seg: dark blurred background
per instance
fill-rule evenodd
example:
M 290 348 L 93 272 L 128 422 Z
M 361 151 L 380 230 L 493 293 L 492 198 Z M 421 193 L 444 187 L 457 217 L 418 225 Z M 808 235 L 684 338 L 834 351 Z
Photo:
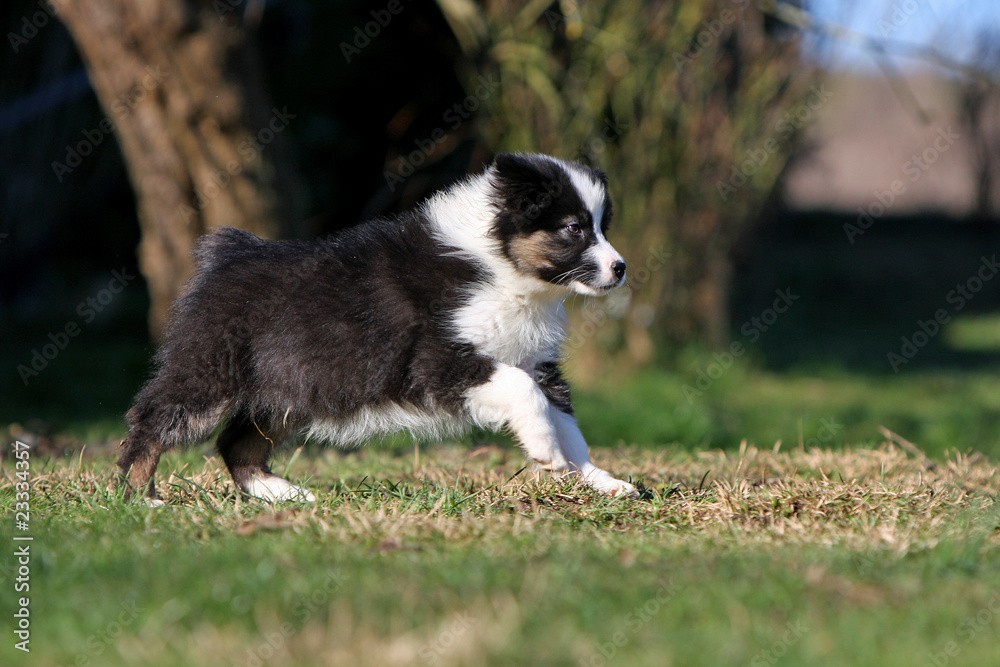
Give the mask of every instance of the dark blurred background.
M 630 287 L 604 302 L 574 301 L 570 372 L 595 405 L 617 392 L 650 400 L 649 410 L 607 432 L 608 441 L 737 445 L 740 437 L 776 437 L 828 413 L 863 425 L 843 437 L 861 442 L 877 420 L 905 425 L 937 447 L 999 449 L 1000 400 L 991 379 L 1000 358 L 1000 283 L 991 259 L 1000 247 L 1000 7 L 989 0 L 949 3 L 829 0 L 801 3 L 707 0 L 647 2 L 325 2 L 302 0 L 160 0 L 137 8 L 122 0 L 48 4 L 14 0 L 2 10 L 7 30 L 0 58 L 0 423 L 15 437 L 71 446 L 121 437 L 128 400 L 145 378 L 167 306 L 190 269 L 189 246 L 199 234 L 228 223 L 274 237 L 311 237 L 412 206 L 430 193 L 483 166 L 500 150 L 539 151 L 600 166 L 609 173 L 617 214 L 613 240 L 630 262 Z M 949 394 L 976 410 L 908 414 L 924 401 Z M 801 404 L 804 377 L 828 383 L 811 405 Z M 740 402 L 749 391 L 769 407 Z

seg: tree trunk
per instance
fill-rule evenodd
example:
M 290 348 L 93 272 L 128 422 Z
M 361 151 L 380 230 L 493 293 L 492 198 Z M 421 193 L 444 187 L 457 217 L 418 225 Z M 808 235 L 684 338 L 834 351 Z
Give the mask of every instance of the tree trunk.
M 148 283 L 151 300 L 149 326 L 154 339 L 161 333 L 166 312 L 193 268 L 192 247 L 197 237 L 219 226 L 236 226 L 266 237 L 288 236 L 301 217 L 301 185 L 283 147 L 282 134 L 295 114 L 270 104 L 265 94 L 257 55 L 230 4 L 199 0 L 75 0 L 53 3 L 77 44 L 95 92 L 107 116 L 100 129 L 106 132 L 113 126 L 135 192 L 142 235 L 139 251 L 140 268 Z

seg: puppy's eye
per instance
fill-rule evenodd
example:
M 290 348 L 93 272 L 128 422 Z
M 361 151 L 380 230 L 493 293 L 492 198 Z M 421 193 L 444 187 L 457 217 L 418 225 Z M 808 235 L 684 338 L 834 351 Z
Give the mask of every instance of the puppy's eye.
M 576 222 L 572 222 L 565 225 L 565 230 L 570 234 L 574 236 L 578 236 L 582 235 L 582 229 L 580 225 Z

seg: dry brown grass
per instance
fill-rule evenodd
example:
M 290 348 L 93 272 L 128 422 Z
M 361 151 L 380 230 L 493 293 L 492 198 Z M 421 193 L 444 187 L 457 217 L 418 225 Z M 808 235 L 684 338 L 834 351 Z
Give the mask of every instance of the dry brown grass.
M 160 487 L 168 506 L 156 509 L 125 503 L 109 489 L 114 460 L 109 452 L 75 458 L 35 459 L 34 514 L 38 533 L 75 554 L 46 575 L 103 591 L 118 584 L 117 569 L 101 570 L 104 553 L 124 552 L 119 562 L 142 582 L 156 584 L 130 563 L 136 558 L 182 582 L 152 591 L 136 584 L 149 616 L 115 642 L 115 664 L 509 664 L 508 655 L 533 656 L 558 636 L 553 655 L 589 659 L 602 633 L 586 638 L 580 629 L 549 622 L 544 605 L 577 614 L 575 604 L 591 604 L 590 614 L 611 615 L 609 634 L 667 578 L 680 586 L 676 604 L 718 615 L 737 613 L 775 626 L 763 648 L 784 636 L 789 594 L 814 628 L 845 613 L 891 615 L 897 624 L 928 595 L 942 606 L 945 630 L 983 606 L 993 591 L 982 575 L 952 576 L 939 584 L 924 579 L 926 567 L 958 572 L 970 562 L 990 562 L 1000 541 L 994 505 L 998 488 L 997 465 L 980 455 L 957 454 L 935 461 L 888 440 L 876 449 L 761 449 L 745 444 L 737 452 L 626 449 L 594 451 L 598 464 L 620 474 L 629 472 L 646 490 L 642 500 L 604 498 L 570 480 L 537 479 L 523 470 L 521 455 L 513 448 L 443 446 L 404 455 L 374 448 L 348 454 L 331 451 L 287 457 L 275 469 L 317 491 L 318 502 L 276 507 L 238 497 L 220 461 L 189 452 L 164 459 Z M 246 598 L 251 618 L 239 617 L 210 593 L 220 580 L 235 591 L 258 576 L 257 558 L 274 562 L 289 591 L 262 584 Z M 647 643 L 662 653 L 683 652 L 686 632 L 665 606 L 655 632 L 637 634 L 632 657 Z M 63 570 L 82 552 L 102 573 L 79 580 Z M 294 627 L 286 625 L 290 610 L 319 591 L 323 597 Z M 756 599 L 745 586 L 730 599 L 730 586 L 759 575 L 769 591 Z M 38 664 L 68 663 L 85 646 L 80 637 L 74 647 Z M 582 575 L 590 597 L 574 598 L 569 592 Z M 721 646 L 732 630 L 702 630 Z M 921 651 L 937 649 L 950 635 L 929 638 Z M 10 460 L 4 462 L 0 491 L 10 486 Z M 509 565 L 521 573 L 510 581 L 496 571 Z M 759 648 L 752 641 L 741 654 L 748 662 Z M 38 613 L 49 621 L 60 613 L 50 607 Z M 334 572 L 340 579 L 334 588 L 322 578 Z M 741 604 L 767 613 L 738 612 Z M 183 631 L 172 619 L 186 613 Z M 61 622 L 73 626 L 80 621 L 68 614 Z
M 417 544 L 433 535 L 448 540 L 509 536 L 543 523 L 569 524 L 577 528 L 669 535 L 676 539 L 725 538 L 739 543 L 838 543 L 853 549 L 885 548 L 902 554 L 913 548 L 932 546 L 946 536 L 970 529 L 968 524 L 994 503 L 1000 486 L 997 466 L 979 454 L 955 454 L 946 460 L 934 461 L 887 441 L 875 449 L 761 449 L 744 443 L 736 453 L 717 450 L 693 453 L 628 449 L 596 451 L 597 464 L 639 481 L 646 490 L 641 500 L 605 499 L 571 479 L 553 480 L 523 471 L 518 453 L 494 446 L 472 450 L 443 446 L 423 453 L 420 459 L 371 450 L 347 454 L 329 451 L 313 457 L 291 456 L 289 476 L 320 492 L 317 504 L 273 507 L 239 497 L 221 463 L 215 457 L 178 465 L 165 459 L 160 472 L 175 468 L 159 486 L 168 510 L 193 509 L 188 521 L 246 535 L 261 530 L 317 530 L 340 541 L 373 541 L 387 550 Z M 47 495 L 93 503 L 95 498 L 108 495 L 110 472 L 96 461 L 51 466 L 36 478 L 36 488 Z

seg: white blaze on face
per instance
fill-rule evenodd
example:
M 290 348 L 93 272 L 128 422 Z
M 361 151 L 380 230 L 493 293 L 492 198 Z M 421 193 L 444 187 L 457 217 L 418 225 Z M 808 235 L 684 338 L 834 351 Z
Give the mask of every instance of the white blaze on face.
M 616 262 L 624 262 L 623 258 L 613 246 L 606 239 L 601 228 L 600 221 L 603 215 L 603 206 L 596 211 L 592 211 L 594 222 L 594 232 L 597 243 L 587 251 L 600 270 L 600 276 L 602 283 L 617 286 L 623 283 L 625 279 L 624 274 L 620 279 L 615 277 L 612 267 Z
M 616 262 L 624 262 L 623 257 L 606 239 L 601 228 L 601 221 L 603 217 L 606 192 L 603 184 L 594 181 L 590 176 L 572 167 L 565 168 L 571 181 L 585 205 L 591 213 L 593 221 L 593 229 L 596 243 L 585 253 L 598 269 L 598 281 L 601 286 L 612 287 L 621 285 L 625 279 L 624 275 L 619 279 L 615 277 L 612 267 Z M 585 293 L 598 293 L 596 289 L 578 282 L 574 283 Z

